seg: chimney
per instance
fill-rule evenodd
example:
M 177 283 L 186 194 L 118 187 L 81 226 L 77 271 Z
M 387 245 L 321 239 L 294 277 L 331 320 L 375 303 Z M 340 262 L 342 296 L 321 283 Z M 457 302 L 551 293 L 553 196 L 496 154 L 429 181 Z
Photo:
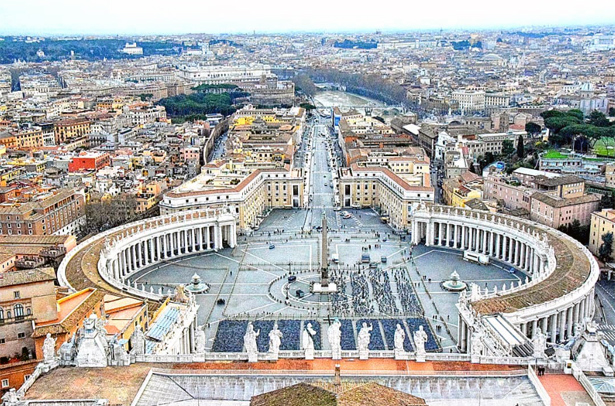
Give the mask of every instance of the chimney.
M 336 364 L 335 366 L 334 385 L 339 386 L 341 385 L 341 369 L 340 364 Z

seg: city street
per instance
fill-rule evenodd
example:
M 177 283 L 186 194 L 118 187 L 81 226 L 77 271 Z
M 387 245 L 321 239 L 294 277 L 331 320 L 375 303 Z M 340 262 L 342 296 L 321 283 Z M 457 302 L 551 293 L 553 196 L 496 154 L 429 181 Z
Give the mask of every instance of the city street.
M 603 332 L 607 341 L 612 345 L 615 345 L 615 281 L 600 280 L 596 285 L 596 292 L 598 299 L 596 302 L 596 314 L 594 319 L 599 325 L 599 330 Z

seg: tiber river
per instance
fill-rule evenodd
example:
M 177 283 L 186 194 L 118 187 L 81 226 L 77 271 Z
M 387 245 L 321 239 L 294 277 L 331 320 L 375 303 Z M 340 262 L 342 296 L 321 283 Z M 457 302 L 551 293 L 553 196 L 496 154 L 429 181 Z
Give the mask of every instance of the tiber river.
M 379 101 L 371 99 L 361 96 L 341 91 L 323 91 L 316 94 L 313 98 L 317 107 L 332 107 L 339 106 L 360 108 L 369 106 L 374 107 L 385 107 L 385 104 Z

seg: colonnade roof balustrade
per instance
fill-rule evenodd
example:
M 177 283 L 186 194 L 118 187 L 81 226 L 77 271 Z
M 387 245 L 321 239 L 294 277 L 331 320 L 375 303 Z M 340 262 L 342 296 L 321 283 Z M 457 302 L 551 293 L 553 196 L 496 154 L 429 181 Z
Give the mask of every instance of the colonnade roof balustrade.
M 113 294 L 127 295 L 128 293 L 113 286 L 105 281 L 98 272 L 98 264 L 103 250 L 122 243 L 122 240 L 137 236 L 142 233 L 148 233 L 158 228 L 166 228 L 175 224 L 185 226 L 187 222 L 194 220 L 205 219 L 216 221 L 220 215 L 228 215 L 228 211 L 224 209 L 208 209 L 171 214 L 138 221 L 111 229 L 87 239 L 70 251 L 60 265 L 58 272 L 58 278 L 61 284 L 66 285 L 75 290 L 79 290 L 90 287 L 94 287 Z
M 520 291 L 508 293 L 504 293 L 498 297 L 493 297 L 472 303 L 473 308 L 482 314 L 503 313 L 511 313 L 532 306 L 558 299 L 580 287 L 587 281 L 591 273 L 591 265 L 586 253 L 577 246 L 578 243 L 561 238 L 550 232 L 548 236 L 549 245 L 554 248 L 556 259 L 555 270 L 546 278 L 540 282 Z
M 550 273 L 538 277 L 535 283 L 530 283 L 524 288 L 492 294 L 472 302 L 472 308 L 480 314 L 511 313 L 562 301 L 563 306 L 582 298 L 593 288 L 599 273 L 598 263 L 587 248 L 577 241 L 559 231 L 534 222 L 509 216 L 474 210 L 435 205 L 419 207 L 413 215 L 417 221 L 439 221 L 453 224 L 456 217 L 466 226 L 478 225 L 484 229 L 490 229 L 515 239 L 523 237 L 526 241 L 536 241 L 536 248 L 542 243 L 541 238 L 546 238 L 547 245 L 553 249 L 555 266 L 549 264 Z

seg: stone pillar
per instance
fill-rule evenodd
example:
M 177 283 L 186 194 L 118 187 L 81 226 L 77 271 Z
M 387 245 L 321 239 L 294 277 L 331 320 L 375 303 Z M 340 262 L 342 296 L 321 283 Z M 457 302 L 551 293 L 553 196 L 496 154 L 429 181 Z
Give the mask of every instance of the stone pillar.
M 498 233 L 496 233 L 495 237 L 496 241 L 495 246 L 495 258 L 499 259 L 500 257 L 500 243 L 501 235 Z
M 461 350 L 462 336 L 462 326 L 463 320 L 460 314 L 458 314 L 458 334 L 457 340 L 460 351 Z
M 461 232 L 461 249 L 463 250 L 467 249 L 465 248 L 466 238 L 466 227 L 463 225 L 460 226 Z
M 452 244 L 453 248 L 457 248 L 457 225 L 455 224 L 451 224 L 452 230 Z
M 135 271 L 138 269 L 137 260 L 137 249 L 136 244 L 135 244 L 131 246 L 132 264 L 132 270 Z
M 569 339 L 572 336 L 573 332 L 573 307 L 569 307 L 567 310 L 567 335 Z
M 532 321 L 532 337 L 533 339 L 536 335 L 537 329 L 538 325 L 537 327 L 538 320 L 537 319 Z
M 555 343 L 556 339 L 557 327 L 557 314 L 552 314 L 554 315 L 549 316 L 551 320 L 550 321 L 550 339 L 551 343 Z
M 472 251 L 473 250 L 474 238 L 474 228 L 470 226 L 468 228 L 468 236 L 469 234 L 468 243 L 468 250 Z
M 123 250 L 119 252 L 120 268 L 120 276 L 123 278 L 125 274 L 125 250 Z
M 444 246 L 443 232 L 444 228 L 444 224 L 440 222 L 439 225 L 439 231 L 438 242 L 440 246 Z
M 579 307 L 579 303 L 576 303 L 573 307 L 573 322 L 575 323 L 579 323 L 579 312 L 580 308 Z
M 547 334 L 548 330 L 547 329 L 548 318 L 547 317 L 543 317 L 541 320 L 541 329 L 542 333 Z
M 559 332 L 559 342 L 563 342 L 564 340 L 564 334 L 566 326 L 566 311 L 564 310 L 565 311 L 560 311 L 558 316 L 560 320 L 559 327 L 560 325 Z
M 195 246 L 196 250 L 202 250 L 202 232 L 200 227 L 195 229 L 194 230 Z
M 512 238 L 508 237 L 508 257 L 507 261 L 511 263 L 512 265 L 514 258 L 513 245 L 514 241 Z
M 210 248 L 211 250 L 210 233 L 210 226 L 208 226 L 205 228 L 206 232 L 206 243 L 208 251 Z

